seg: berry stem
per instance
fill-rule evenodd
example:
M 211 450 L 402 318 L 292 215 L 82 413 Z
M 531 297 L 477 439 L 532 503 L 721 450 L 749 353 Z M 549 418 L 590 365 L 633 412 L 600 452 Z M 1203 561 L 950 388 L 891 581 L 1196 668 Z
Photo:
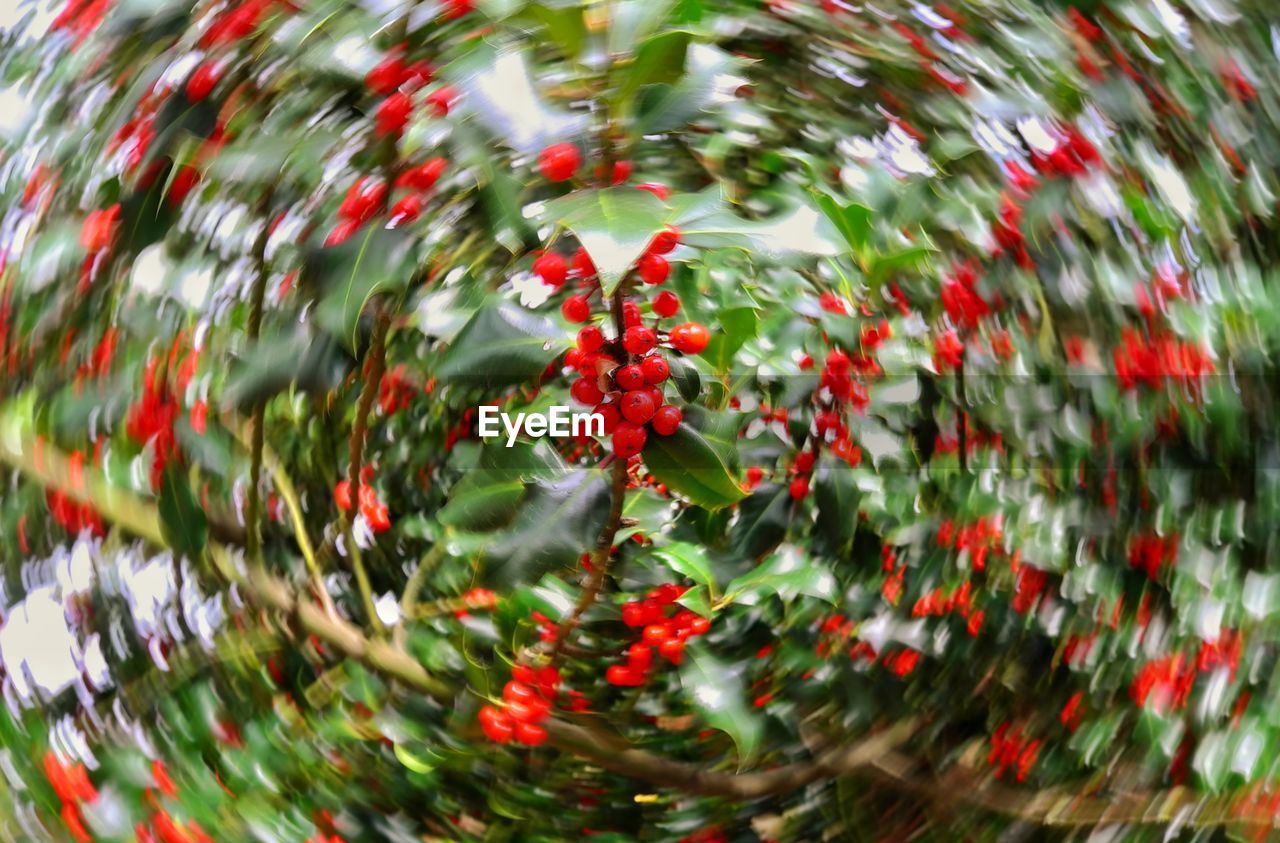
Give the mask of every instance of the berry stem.
M 378 393 L 382 376 L 385 369 L 385 343 L 391 320 L 391 310 L 379 305 L 375 318 L 374 328 L 370 346 L 364 365 L 365 382 L 359 397 L 348 447 L 348 482 L 352 490 L 359 490 L 363 450 L 369 417 L 373 403 Z M 347 538 L 354 571 L 361 595 L 361 599 L 370 624 L 379 632 L 384 630 L 376 613 L 367 574 L 351 533 L 352 510 L 344 512 L 341 517 L 342 531 Z

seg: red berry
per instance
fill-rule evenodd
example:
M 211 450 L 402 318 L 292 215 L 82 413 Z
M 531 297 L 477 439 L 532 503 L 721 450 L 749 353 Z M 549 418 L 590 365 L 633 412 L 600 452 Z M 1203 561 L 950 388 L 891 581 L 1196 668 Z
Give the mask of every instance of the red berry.
M 698 635 L 702 635 L 709 631 L 712 622 L 707 618 L 702 616 L 696 616 L 690 623 L 690 629 L 693 634 Z
M 581 323 L 586 321 L 590 318 L 591 310 L 588 300 L 584 296 L 576 295 L 568 298 L 562 303 L 562 314 L 567 321 L 575 323 Z
M 585 248 L 580 247 L 575 253 L 572 260 L 572 267 L 575 274 L 581 278 L 589 278 L 595 276 L 597 271 L 595 266 Z
M 637 390 L 624 393 L 621 403 L 621 414 L 627 421 L 637 425 L 643 425 L 653 418 L 656 408 L 652 397 L 646 392 Z
M 578 332 L 577 341 L 578 346 L 583 352 L 592 353 L 599 351 L 603 346 L 605 341 L 602 331 L 597 327 L 593 325 L 584 326 L 584 327 Z
M 644 386 L 646 382 L 642 367 L 636 364 L 630 364 L 618 368 L 613 374 L 615 382 L 620 389 L 627 391 L 638 389 Z
M 426 97 L 425 102 L 432 110 L 437 117 L 442 117 L 447 116 L 450 110 L 452 103 L 456 98 L 456 94 L 452 88 L 445 86 L 434 91 Z
M 536 696 L 534 690 L 526 683 L 513 679 L 504 686 L 503 696 L 505 701 L 509 703 L 513 703 L 518 702 L 528 704 L 535 700 Z
M 622 608 L 622 619 L 625 625 L 632 627 L 637 627 L 645 625 L 646 621 L 646 613 L 642 604 L 636 601 L 631 601 L 624 604 Z
M 654 183 L 650 182 L 637 185 L 637 189 L 652 193 L 661 200 L 665 201 L 670 196 L 670 191 L 667 186 L 659 183 Z
M 606 681 L 610 684 L 625 687 L 634 687 L 643 683 L 643 673 L 625 665 L 611 665 L 606 672 Z
M 663 436 L 669 436 L 674 434 L 682 421 L 682 412 L 679 408 L 672 405 L 664 405 L 655 412 L 652 419 L 652 425 L 655 432 Z
M 615 403 L 602 403 L 597 405 L 594 411 L 597 415 L 601 416 L 603 421 L 603 431 L 606 436 L 612 434 L 621 420 L 621 415 Z
M 571 395 L 579 403 L 590 406 L 594 406 L 600 403 L 603 398 L 604 394 L 593 380 L 583 377 L 575 380 L 570 389 Z
M 499 743 L 506 743 L 510 741 L 513 735 L 513 724 L 510 716 L 505 712 L 492 705 L 485 705 L 480 710 L 478 718 L 484 733 L 490 740 Z
M 798 501 L 808 496 L 810 488 L 808 479 L 805 477 L 797 477 L 790 482 L 789 491 L 792 498 Z
M 679 229 L 674 226 L 668 225 L 664 230 L 657 233 L 652 240 L 647 250 L 649 254 L 656 255 L 663 255 L 669 253 L 678 245 L 680 236 Z
M 851 364 L 850 358 L 843 350 L 835 349 L 828 354 L 826 362 L 826 369 L 836 374 L 845 374 L 850 370 Z
M 517 664 L 512 669 L 512 679 L 527 684 L 533 684 L 537 682 L 537 677 L 536 672 L 532 667 L 522 664 Z
M 669 365 L 663 357 L 655 354 L 647 357 L 642 361 L 641 366 L 645 382 L 654 385 L 661 384 L 669 377 L 670 371 Z
M 653 285 L 659 285 L 666 281 L 670 273 L 670 265 L 667 260 L 659 255 L 650 253 L 643 256 L 638 262 L 637 269 L 642 280 L 646 283 Z
M 426 191 L 431 189 L 447 169 L 447 160 L 441 157 L 433 157 L 420 165 L 404 171 L 396 180 L 396 187 L 410 188 L 421 191 Z
M 381 208 L 388 192 L 385 183 L 380 180 L 361 177 L 352 184 L 339 207 L 338 213 L 342 217 L 362 223 L 372 218 Z
M 815 460 L 815 454 L 811 451 L 803 451 L 797 455 L 793 465 L 796 472 L 802 474 L 807 474 L 812 470 Z
M 533 271 L 541 278 L 544 283 L 554 287 L 561 287 L 567 279 L 568 268 L 566 260 L 556 252 L 545 252 L 536 259 L 533 264 Z
M 639 306 L 633 301 L 626 301 L 623 306 L 624 326 L 628 328 L 642 324 L 643 318 Z
M 397 91 L 386 98 L 379 106 L 375 115 L 375 131 L 378 136 L 400 135 L 407 124 L 413 108 L 412 102 L 409 96 L 403 92 Z
M 454 20 L 469 14 L 473 9 L 473 4 L 472 0 L 443 0 L 441 7 L 443 17 L 447 20 Z
M 680 301 L 677 295 L 670 291 L 662 291 L 655 298 L 653 302 L 653 310 L 659 316 L 665 318 L 670 317 L 677 313 L 680 307 Z
M 398 51 L 390 55 L 372 69 L 365 77 L 365 85 L 372 92 L 382 96 L 387 96 L 402 86 L 408 78 L 408 69 Z
M 623 338 L 623 346 L 629 353 L 639 355 L 647 354 L 657 345 L 657 337 L 653 330 L 643 326 L 633 326 L 626 329 Z
M 192 166 L 183 165 L 178 168 L 171 179 L 166 200 L 172 207 L 178 207 L 190 192 L 201 180 L 200 173 Z
M 198 66 L 188 79 L 186 87 L 186 96 L 189 102 L 195 103 L 204 100 L 212 91 L 221 79 L 222 71 L 215 63 L 207 62 Z
M 633 169 L 632 164 L 629 160 L 622 160 L 614 163 L 612 177 L 612 184 L 617 185 L 627 181 L 630 177 Z
M 665 642 L 673 637 L 672 632 L 664 623 L 652 623 L 644 627 L 642 634 L 642 638 L 645 643 L 655 646 L 660 646 Z
M 353 505 L 350 482 L 347 480 L 343 480 L 336 483 L 334 492 L 336 505 L 342 511 L 350 511 Z
M 645 671 L 651 666 L 653 655 L 653 651 L 651 647 L 642 643 L 638 642 L 631 645 L 628 649 L 628 662 L 630 667 L 638 671 Z
M 391 208 L 388 226 L 394 228 L 404 224 L 412 223 L 420 216 L 424 205 L 424 199 L 421 194 L 413 193 L 402 198 Z
M 357 220 L 348 219 L 340 222 L 332 230 L 324 242 L 324 247 L 331 247 L 339 245 L 343 243 L 351 237 L 359 228 L 361 223 Z
M 558 143 L 547 147 L 539 154 L 538 165 L 543 176 L 550 181 L 555 182 L 565 181 L 573 177 L 581 162 L 581 155 L 577 147 L 569 143 Z
M 525 722 L 517 722 L 514 729 L 514 735 L 517 742 L 526 746 L 535 747 L 544 743 L 549 735 L 543 726 Z
M 674 348 L 685 354 L 697 354 L 705 350 L 710 340 L 710 335 L 708 329 L 699 323 L 687 322 L 676 326 L 671 330 L 670 340 Z
M 612 444 L 615 455 L 620 458 L 627 458 L 639 454 L 643 448 L 647 437 L 645 428 L 627 421 L 619 422 L 612 435 Z
M 763 477 L 763 469 L 758 466 L 750 466 L 747 470 L 746 474 L 747 482 L 753 485 L 759 484 Z
M 659 653 L 671 663 L 678 665 L 682 662 L 685 645 L 685 641 L 679 638 L 668 638 L 658 645 Z

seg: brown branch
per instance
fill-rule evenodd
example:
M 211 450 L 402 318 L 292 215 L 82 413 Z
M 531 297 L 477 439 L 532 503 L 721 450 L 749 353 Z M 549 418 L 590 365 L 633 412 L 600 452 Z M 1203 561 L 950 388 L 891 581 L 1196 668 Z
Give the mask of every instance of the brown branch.
M 363 452 L 372 405 L 378 393 L 385 368 L 385 344 L 391 321 L 391 310 L 382 306 L 376 315 L 371 343 L 364 365 L 365 382 L 359 397 L 348 448 L 348 483 L 352 495 L 358 498 Z M 370 583 L 362 558 L 351 534 L 352 510 L 342 513 L 342 531 L 347 537 L 347 547 L 368 622 L 376 631 L 383 632 L 384 628 L 376 613 Z
M 261 536 L 259 524 L 261 504 L 259 489 L 262 465 L 262 453 L 265 441 L 265 400 L 260 398 L 254 402 L 251 414 L 250 457 L 250 476 L 245 518 L 246 528 L 246 547 L 249 558 L 256 563 L 261 562 Z M 263 228 L 254 245 L 255 265 L 256 273 L 250 295 L 250 308 L 246 330 L 250 342 L 256 343 L 259 338 L 263 316 L 266 282 L 269 274 L 266 256 L 266 250 L 271 228 L 265 218 L 270 208 L 271 196 L 270 190 L 262 199 L 259 210 L 264 218 Z

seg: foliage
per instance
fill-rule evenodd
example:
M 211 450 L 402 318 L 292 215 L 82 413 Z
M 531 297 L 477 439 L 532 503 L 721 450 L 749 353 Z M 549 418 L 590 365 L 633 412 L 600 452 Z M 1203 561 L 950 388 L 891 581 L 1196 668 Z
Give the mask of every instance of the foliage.
M 368 841 L 421 839 L 624 840 L 991 839 L 1021 826 L 1116 827 L 1137 840 L 1187 829 L 1265 834 L 1276 816 L 1277 524 L 1280 520 L 1274 355 L 1280 348 L 1275 225 L 1278 72 L 1270 7 L 1252 0 L 851 4 L 840 0 L 432 0 L 425 2 L 70 0 L 50 15 L 33 5 L 0 45 L 0 255 L 0 525 L 4 607 L 3 839 Z M 582 401 L 638 420 L 612 435 L 480 440 L 479 407 L 526 414 Z M 667 363 L 655 395 L 607 394 L 649 356 Z

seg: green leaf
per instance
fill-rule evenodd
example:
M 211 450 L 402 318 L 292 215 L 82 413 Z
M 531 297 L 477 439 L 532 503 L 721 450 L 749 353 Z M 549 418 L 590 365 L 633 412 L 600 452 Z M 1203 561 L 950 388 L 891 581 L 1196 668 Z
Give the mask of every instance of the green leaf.
M 580 242 L 597 268 L 604 295 L 611 295 L 648 246 L 654 235 L 665 226 L 667 210 L 663 202 L 651 193 L 628 187 L 580 191 L 547 203 L 547 214 L 554 223 L 570 230 Z
M 904 247 L 895 251 L 876 255 L 872 258 L 868 275 L 868 281 L 875 288 L 891 278 L 894 274 L 902 272 L 910 273 L 918 270 L 926 264 L 932 254 L 939 250 L 930 243 L 921 243 Z
M 672 354 L 667 358 L 670 370 L 670 377 L 682 399 L 688 402 L 693 402 L 698 398 L 701 390 L 701 378 L 696 368 L 690 361 L 679 355 Z
M 832 196 L 825 194 L 819 194 L 817 199 L 819 206 L 840 232 L 854 254 L 861 257 L 865 255 L 870 245 L 872 229 L 872 221 L 874 210 L 856 202 L 842 207 Z
M 300 325 L 291 334 L 263 338 L 248 348 L 243 356 L 230 362 L 230 371 L 222 396 L 223 407 L 246 409 L 292 387 L 311 392 L 325 392 L 340 384 L 352 362 L 329 334 L 317 335 L 305 325 Z
M 732 668 L 708 652 L 702 644 L 698 643 L 687 648 L 680 673 L 682 687 L 690 704 L 702 717 L 709 726 L 724 732 L 735 742 L 743 765 L 753 760 L 763 734 L 763 724 L 761 716 L 746 704 L 746 691 L 743 672 Z
M 460 479 L 452 488 L 448 500 L 437 516 L 439 522 L 446 526 L 464 530 L 475 531 L 495 529 L 509 523 L 516 513 L 518 504 L 524 493 L 525 483 L 517 476 L 505 476 L 501 473 L 481 470 L 477 470 Z
M 637 137 L 681 129 L 714 102 L 717 86 L 724 77 L 733 75 L 743 64 L 742 60 L 719 48 L 704 44 L 694 43 L 689 45 L 685 59 L 685 74 L 672 85 L 655 85 L 647 90 L 655 92 L 654 96 L 641 98 L 632 129 L 633 136 Z
M 633 52 L 636 44 L 643 42 L 648 36 L 659 28 L 668 17 L 676 0 L 615 0 L 608 6 L 610 14 L 608 37 L 608 50 L 615 59 L 623 57 Z
M 815 474 L 814 494 L 819 514 L 817 524 L 826 534 L 834 549 L 839 553 L 845 552 L 851 545 L 856 531 L 860 496 L 853 473 L 847 464 L 839 460 L 823 458 Z
M 756 336 L 759 322 L 757 308 L 745 306 L 725 309 L 718 312 L 719 330 L 714 332 L 708 345 L 702 355 L 719 372 L 724 373 L 729 371 L 733 364 L 737 353 L 745 343 Z
M 370 226 L 366 231 L 337 246 L 311 250 L 307 257 L 308 276 L 319 279 L 324 289 L 316 314 L 320 325 L 350 349 L 359 347 L 358 327 L 360 318 L 369 299 L 377 293 L 404 289 L 410 280 L 415 240 L 406 230 Z
M 651 536 L 660 532 L 666 523 L 673 505 L 669 499 L 650 488 L 642 487 L 627 490 L 622 513 L 624 523 L 630 523 L 630 526 L 623 526 L 617 533 L 614 543 L 619 544 L 635 535 Z
M 713 573 L 704 548 L 700 546 L 683 542 L 679 542 L 654 551 L 653 556 L 661 561 L 676 573 L 693 580 L 698 584 L 707 587 L 714 595 L 715 585 Z
M 525 382 L 539 373 L 568 346 L 570 340 L 552 321 L 505 301 L 491 304 L 479 310 L 461 330 L 441 357 L 435 376 L 445 383 L 462 383 L 469 387 L 487 391 Z
M 206 517 L 185 478 L 175 467 L 171 466 L 165 472 L 162 480 L 158 504 L 160 523 L 163 538 L 176 554 L 193 561 L 198 560 L 206 544 L 208 528 Z
M 681 31 L 670 31 L 653 36 L 642 44 L 634 60 L 625 68 L 616 96 L 617 101 L 625 105 L 643 85 L 676 83 L 683 73 L 686 53 L 690 41 L 689 33 Z
M 496 536 L 491 536 L 484 551 L 482 575 L 486 582 L 502 587 L 535 582 L 552 569 L 576 564 L 581 554 L 594 545 L 608 513 L 610 486 L 599 469 L 575 469 L 554 480 L 538 480 L 528 485 L 517 516 L 509 528 Z
M 699 431 L 686 422 L 671 437 L 650 436 L 644 451 L 644 461 L 659 482 L 682 494 L 695 504 L 710 509 L 716 509 L 736 503 L 744 496 L 732 470 L 730 461 Z
M 670 221 L 680 229 L 682 243 L 691 247 L 708 249 L 738 248 L 772 260 L 783 260 L 796 255 L 834 257 L 847 251 L 844 239 L 834 223 L 799 197 L 788 195 L 777 196 L 775 211 L 767 218 L 750 220 L 738 216 L 727 205 L 719 187 L 711 187 L 699 194 L 699 201 L 680 205 Z
M 526 14 L 543 26 L 549 36 L 559 47 L 566 58 L 576 61 L 588 36 L 581 7 L 576 5 L 554 6 L 543 3 L 534 3 L 526 7 Z
M 732 539 L 734 550 L 742 557 L 754 560 L 773 550 L 785 537 L 794 510 L 788 488 L 785 484 L 762 484 L 739 505 L 739 519 L 733 530 Z
M 488 144 L 470 124 L 462 121 L 455 121 L 451 130 L 452 149 L 459 164 L 475 175 L 484 207 L 491 221 L 492 234 L 497 241 L 514 254 L 537 245 L 534 231 L 522 214 L 520 196 L 521 186 L 509 168 L 495 166 Z
M 799 548 L 791 545 L 783 545 L 769 559 L 754 570 L 734 580 L 726 589 L 726 595 L 736 600 L 751 602 L 765 592 L 774 592 L 787 602 L 801 595 L 818 598 L 834 605 L 838 604 L 837 582 L 833 574 L 811 559 L 805 558 Z
M 703 585 L 687 590 L 677 601 L 677 603 L 694 612 L 706 618 L 711 618 L 714 614 L 707 590 Z

